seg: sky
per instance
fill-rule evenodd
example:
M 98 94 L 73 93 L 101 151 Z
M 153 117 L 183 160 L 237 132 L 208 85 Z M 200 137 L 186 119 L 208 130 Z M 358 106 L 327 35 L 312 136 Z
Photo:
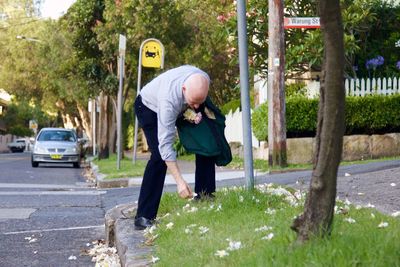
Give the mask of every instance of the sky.
M 42 17 L 47 18 L 49 17 L 53 19 L 57 19 L 65 13 L 66 13 L 67 9 L 76 1 L 74 0 L 44 0 L 42 4 L 41 11 Z

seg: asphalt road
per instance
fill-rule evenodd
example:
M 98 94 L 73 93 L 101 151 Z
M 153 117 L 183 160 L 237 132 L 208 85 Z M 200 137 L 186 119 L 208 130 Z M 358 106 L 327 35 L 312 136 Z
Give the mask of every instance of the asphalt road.
M 121 203 L 134 202 L 137 198 L 139 188 L 133 188 L 98 190 L 87 183 L 82 175 L 84 168 L 76 169 L 69 165 L 39 165 L 39 168 L 32 168 L 30 162 L 30 153 L 0 154 L 0 267 L 21 266 L 95 266 L 90 257 L 81 254 L 82 250 L 90 248 L 88 244 L 95 240 L 104 238 L 104 215 L 107 210 Z M 69 260 L 72 255 L 77 259 Z

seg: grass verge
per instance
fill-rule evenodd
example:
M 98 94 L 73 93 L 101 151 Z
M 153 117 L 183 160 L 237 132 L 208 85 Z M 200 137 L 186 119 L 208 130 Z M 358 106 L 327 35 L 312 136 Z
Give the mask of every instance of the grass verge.
M 109 157 L 111 158 L 99 160 L 95 159 L 94 162 L 99 168 L 100 173 L 107 175 L 105 179 L 122 178 L 143 176 L 144 170 L 148 160 L 137 160 L 135 166 L 130 158 L 125 158 L 121 160 L 121 169 L 119 170 L 116 169 L 116 165 L 117 159 L 115 154 L 113 154 Z M 283 172 L 288 171 L 303 170 L 312 169 L 312 164 L 289 164 L 286 168 L 276 167 L 270 169 L 266 160 L 254 159 L 253 162 L 253 168 L 259 172 L 274 171 L 279 171 Z M 366 163 L 400 159 L 400 157 L 389 157 L 385 158 L 353 161 L 341 162 L 341 166 L 356 164 L 364 164 Z M 226 166 L 227 168 L 238 169 L 244 169 L 244 159 L 237 157 L 233 157 L 232 162 Z M 179 160 L 192 161 L 196 160 L 194 154 L 190 154 L 188 155 L 183 155 L 178 157 Z
M 103 159 L 101 160 L 95 159 L 94 162 L 99 168 L 99 172 L 105 175 L 105 179 L 123 178 L 130 177 L 138 177 L 143 176 L 144 170 L 148 160 L 136 160 L 136 164 L 132 164 L 132 159 L 128 158 L 123 158 L 120 163 L 120 168 L 121 169 L 117 170 L 117 158 L 116 154 L 112 154 L 108 159 Z
M 157 262 L 156 266 L 383 266 L 400 266 L 400 219 L 380 214 L 376 210 L 368 208 L 357 208 L 337 202 L 338 208 L 334 218 L 333 229 L 331 236 L 323 239 L 315 239 L 301 246 L 293 245 L 297 235 L 289 228 L 295 216 L 303 211 L 302 202 L 305 194 L 291 193 L 281 188 L 275 188 L 263 185 L 253 192 L 238 188 L 224 189 L 217 192 L 216 199 L 212 202 L 190 202 L 180 199 L 174 194 L 164 194 L 159 211 L 160 221 L 157 228 L 147 230 L 145 234 L 150 244 L 154 244 L 155 253 L 150 257 Z M 340 212 L 343 208 L 347 212 Z

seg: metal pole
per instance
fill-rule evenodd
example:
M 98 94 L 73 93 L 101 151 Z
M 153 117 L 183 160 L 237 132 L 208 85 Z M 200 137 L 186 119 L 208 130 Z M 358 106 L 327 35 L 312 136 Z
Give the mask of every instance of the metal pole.
M 97 155 L 96 154 L 96 98 L 95 98 L 91 100 L 92 110 L 92 144 L 93 156 Z
M 118 92 L 117 107 L 118 111 L 117 112 L 117 170 L 120 170 L 120 164 L 122 153 L 122 93 L 123 85 L 124 65 L 124 56 L 121 55 L 119 58 L 119 88 Z
M 254 187 L 253 160 L 252 147 L 252 140 L 251 119 L 250 108 L 249 85 L 248 55 L 247 37 L 246 16 L 246 9 L 245 0 L 238 0 L 237 3 L 238 29 L 239 52 L 240 74 L 241 99 L 242 109 L 243 138 L 244 148 L 244 165 L 245 171 L 246 185 L 248 190 L 252 190 Z

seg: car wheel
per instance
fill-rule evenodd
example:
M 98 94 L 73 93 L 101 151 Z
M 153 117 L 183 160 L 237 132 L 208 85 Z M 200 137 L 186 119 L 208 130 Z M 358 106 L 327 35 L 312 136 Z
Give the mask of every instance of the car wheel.
M 74 168 L 80 168 L 80 162 L 74 162 L 73 165 Z
M 39 166 L 39 163 L 34 161 L 31 161 L 32 168 L 33 167 L 35 168 Z

